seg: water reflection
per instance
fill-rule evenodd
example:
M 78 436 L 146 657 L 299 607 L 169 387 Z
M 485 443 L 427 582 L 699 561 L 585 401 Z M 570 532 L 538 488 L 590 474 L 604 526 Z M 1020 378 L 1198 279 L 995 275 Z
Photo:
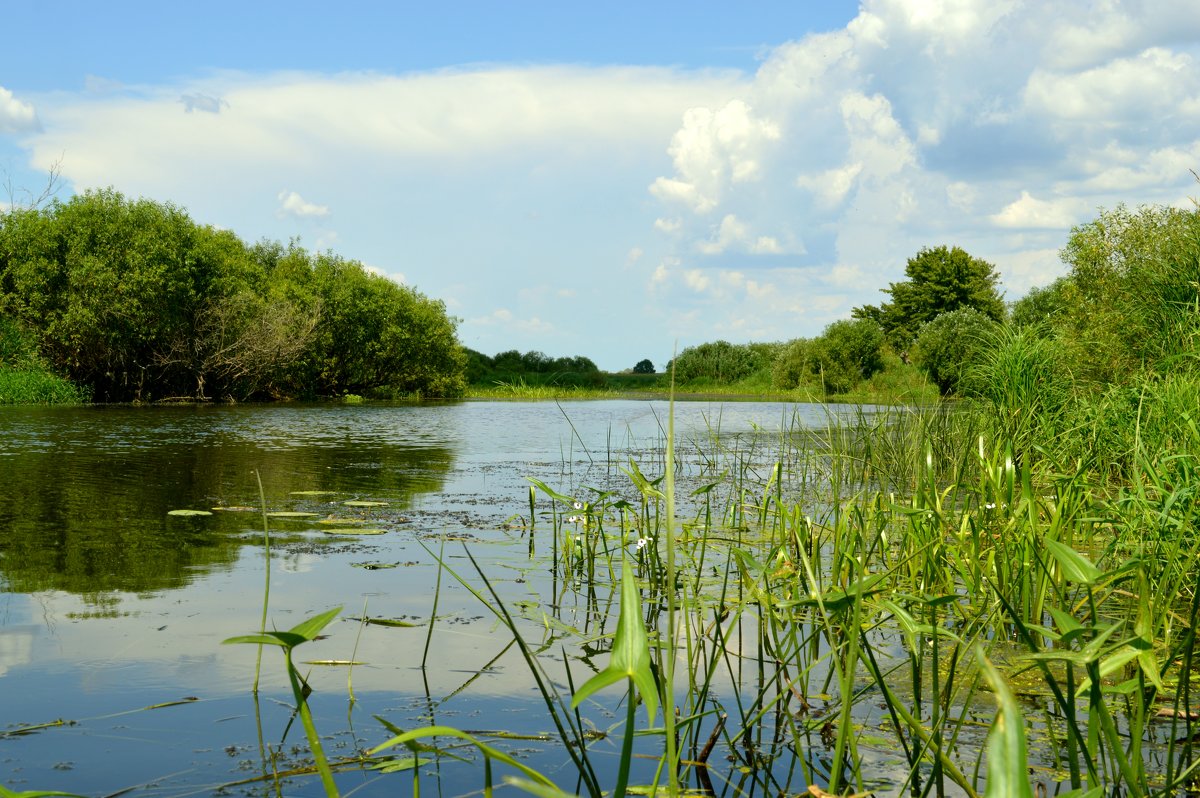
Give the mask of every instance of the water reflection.
M 255 471 L 262 473 L 272 508 L 292 509 L 294 491 L 318 490 L 378 498 L 397 510 L 410 505 L 413 495 L 441 490 L 454 463 L 454 441 L 429 424 L 404 409 L 390 408 L 387 414 L 312 407 L 292 408 L 47 409 L 7 412 L 0 458 L 4 489 L 0 497 L 0 525 L 7 533 L 0 541 L 0 572 L 9 590 L 24 592 L 59 590 L 98 597 L 107 591 L 142 593 L 176 588 L 236 561 L 239 549 L 251 539 L 241 533 L 254 517 L 179 518 L 166 515 L 171 509 L 258 504 Z

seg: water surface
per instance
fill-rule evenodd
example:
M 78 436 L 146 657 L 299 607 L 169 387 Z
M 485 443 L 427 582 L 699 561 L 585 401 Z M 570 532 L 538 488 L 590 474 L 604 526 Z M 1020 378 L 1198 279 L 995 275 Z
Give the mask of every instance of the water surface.
M 421 667 L 438 570 L 427 549 L 443 546 L 450 567 L 472 574 L 464 546 L 474 554 L 507 604 L 528 616 L 533 629 L 576 599 L 547 577 L 549 540 L 535 531 L 530 557 L 528 475 L 583 499 L 608 488 L 634 499 L 637 493 L 618 465 L 634 457 L 648 474 L 660 475 L 667 405 L 650 401 L 474 402 L 413 405 L 293 405 L 210 407 L 17 408 L 0 410 L 0 689 L 7 728 L 65 720 L 35 733 L 0 737 L 0 783 L 16 789 L 56 789 L 101 796 L 132 789 L 132 795 L 246 794 L 275 795 L 269 782 L 227 786 L 303 757 L 303 731 L 288 727 L 291 700 L 278 653 L 264 651 L 263 694 L 251 700 L 255 647 L 221 645 L 222 639 L 257 629 L 265 576 L 258 478 L 269 510 L 317 513 L 300 520 L 272 518 L 270 621 L 280 629 L 337 605 L 346 608 L 325 639 L 299 650 L 297 659 L 352 659 L 366 663 L 353 669 L 312 666 L 313 704 L 331 756 L 377 745 L 389 736 L 374 715 L 406 728 L 436 720 L 463 728 L 537 732 L 550 730 L 526 669 L 487 610 L 463 588 L 443 576 L 434 644 Z M 737 402 L 679 404 L 676 409 L 678 447 L 697 475 L 706 467 L 699 453 L 715 439 L 735 447 L 744 435 L 769 444 L 772 432 L 825 425 L 830 411 L 818 406 Z M 343 774 L 341 788 L 359 795 L 391 795 L 409 789 L 408 776 Z M 559 770 L 562 755 L 530 743 L 524 753 L 569 789 L 574 778 Z M 439 785 L 453 795 L 479 787 L 479 767 L 443 773 Z M 320 519 L 340 519 L 384 533 L 370 536 L 330 535 Z M 364 627 L 348 618 L 364 614 L 411 621 L 412 628 Z M 320 784 L 311 777 L 294 780 L 290 795 L 320 795 Z M 176 517 L 169 510 L 212 508 L 212 516 Z M 617 742 L 598 744 L 597 755 L 615 754 Z M 381 502 L 378 506 L 347 506 L 346 501 Z M 537 513 L 551 512 L 542 496 Z

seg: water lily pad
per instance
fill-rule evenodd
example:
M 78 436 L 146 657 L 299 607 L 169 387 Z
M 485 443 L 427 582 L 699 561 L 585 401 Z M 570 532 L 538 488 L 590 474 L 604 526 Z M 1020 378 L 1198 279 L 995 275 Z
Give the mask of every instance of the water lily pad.
M 183 509 L 175 509 L 170 511 L 166 514 L 174 516 L 210 516 L 214 514 L 210 511 L 205 510 Z
M 276 512 L 267 513 L 269 517 L 280 518 L 305 518 L 314 517 L 319 514 L 314 512 L 294 511 L 276 511 Z
M 386 534 L 386 530 L 380 529 L 367 529 L 359 527 L 343 528 L 324 529 L 321 531 L 331 535 L 351 535 L 355 536 L 378 535 Z
M 303 491 L 294 491 L 290 492 L 290 495 L 301 496 L 315 496 L 334 495 L 335 491 L 313 490 L 305 490 Z
M 366 519 L 354 518 L 331 518 L 320 519 L 316 523 L 324 525 L 340 525 L 363 524 L 367 523 Z
M 343 502 L 344 506 L 357 507 L 380 507 L 387 506 L 388 502 L 376 501 L 369 501 L 352 500 Z
M 255 512 L 258 508 L 246 506 L 215 506 L 210 509 L 219 512 Z

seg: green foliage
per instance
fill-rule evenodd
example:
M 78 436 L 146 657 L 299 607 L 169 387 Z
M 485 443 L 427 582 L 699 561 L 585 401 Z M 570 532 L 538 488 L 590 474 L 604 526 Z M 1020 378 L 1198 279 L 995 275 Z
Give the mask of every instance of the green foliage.
M 1200 337 L 1200 212 L 1164 207 L 1143 207 L 1135 212 L 1121 206 L 1101 213 L 1095 221 L 1075 228 L 1061 256 L 1071 269 L 1070 278 L 1061 288 L 1064 303 L 1072 309 L 1059 325 L 1071 349 L 1075 370 L 1079 378 L 1097 383 L 1121 382 L 1144 369 L 1154 372 L 1196 367 Z
M 797 388 L 807 383 L 812 377 L 812 343 L 810 339 L 799 338 L 790 342 L 784 347 L 775 361 L 772 368 L 772 382 L 777 387 L 789 390 Z
M 684 349 L 667 367 L 669 373 L 673 368 L 676 381 L 680 384 L 727 384 L 747 379 L 760 372 L 768 379 L 780 344 L 750 344 L 736 345 L 723 340 L 719 340 Z
M 501 352 L 492 357 L 472 350 L 466 350 L 468 360 L 466 373 L 469 384 L 482 386 L 507 385 L 571 388 L 582 387 L 597 388 L 605 386 L 605 378 L 593 361 L 585 356 L 561 357 L 553 358 L 539 351 L 532 350 L 523 354 L 515 349 Z
M 88 401 L 89 395 L 77 386 L 51 372 L 47 367 L 37 351 L 36 337 L 12 319 L 0 316 L 0 405 L 57 404 L 78 404 Z
M 929 376 L 943 395 L 970 393 L 972 388 L 968 378 L 973 372 L 982 355 L 1000 327 L 995 321 L 971 307 L 963 307 L 956 310 L 944 313 L 922 326 L 914 342 L 913 359 Z
M 634 374 L 655 374 L 655 368 L 653 362 L 648 359 L 644 359 L 635 364 L 632 370 Z
M 1013 325 L 1019 327 L 1037 327 L 1052 329 L 1063 321 L 1071 309 L 1070 295 L 1073 288 L 1070 277 L 1063 277 L 1044 287 L 1031 289 L 1027 295 L 1011 305 L 1009 321 Z
M 1031 328 L 1002 328 L 989 346 L 979 352 L 979 365 L 969 377 L 970 383 L 991 406 L 990 418 L 995 428 L 995 438 L 1008 444 L 1017 456 L 1026 456 L 1035 444 L 1051 441 L 1065 427 L 1064 423 L 1074 404 L 1074 381 L 1064 362 L 1063 349 L 1057 341 L 1040 336 Z
M 361 264 L 329 255 L 313 256 L 296 246 L 262 243 L 249 248 L 232 233 L 194 223 L 183 210 L 168 203 L 129 199 L 110 189 L 90 192 L 38 209 L 14 209 L 0 216 L 0 312 L 36 335 L 36 348 L 51 369 L 89 387 L 104 401 L 144 400 L 177 397 L 234 399 L 364 391 L 407 394 L 452 395 L 462 391 L 463 358 L 455 337 L 455 324 L 441 303 L 367 272 Z
M 992 264 L 970 255 L 959 247 L 940 246 L 935 248 L 924 248 L 907 262 L 906 273 L 908 280 L 892 284 L 884 290 L 893 300 L 878 306 L 868 305 L 853 309 L 854 318 L 873 320 L 882 328 L 889 343 L 898 351 L 906 351 L 922 325 L 944 313 L 963 307 L 972 307 L 995 321 L 1003 321 L 1006 308 L 997 287 L 999 276 Z
M 813 374 L 819 377 L 827 393 L 845 393 L 883 368 L 883 333 L 875 322 L 865 319 L 837 321 L 829 325 L 820 336 L 812 340 L 808 345 L 809 362 Z

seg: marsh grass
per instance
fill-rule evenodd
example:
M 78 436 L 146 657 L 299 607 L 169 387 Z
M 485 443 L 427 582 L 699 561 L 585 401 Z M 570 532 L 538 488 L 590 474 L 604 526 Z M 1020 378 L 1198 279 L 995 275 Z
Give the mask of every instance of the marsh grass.
M 77 404 L 82 404 L 91 400 L 88 393 L 76 385 L 41 368 L 35 367 L 11 367 L 0 364 L 0 405 Z
M 991 400 L 1017 409 L 999 417 L 978 403 L 887 409 L 830 418 L 825 429 L 811 430 L 786 417 L 780 430 L 726 434 L 718 417 L 678 446 L 670 414 L 661 451 L 607 466 L 628 482 L 602 488 L 530 479 L 528 555 L 548 567 L 551 593 L 527 618 L 510 610 L 486 569 L 466 550 L 474 574 L 455 571 L 442 550 L 425 549 L 439 571 L 423 664 L 434 649 L 443 574 L 485 606 L 515 646 L 553 730 L 553 742 L 570 760 L 571 785 L 558 784 L 493 743 L 443 724 L 400 730 L 365 754 L 378 768 L 411 771 L 417 791 L 423 762 L 463 758 L 436 741 L 445 737 L 478 753 L 485 795 L 504 779 L 538 795 L 651 793 L 953 795 L 1185 796 L 1200 783 L 1195 745 L 1200 723 L 1194 690 L 1200 497 L 1200 428 L 1186 408 L 1190 387 L 1165 384 L 1147 389 L 1141 403 L 1147 426 L 1133 437 L 1118 484 L 1094 460 L 1048 457 L 1037 436 L 1059 428 L 1021 415 L 1017 406 L 1046 387 L 1035 382 L 1010 387 Z M 308 639 L 264 632 L 235 641 L 281 644 L 300 708 L 304 704 L 287 647 Z M 610 734 L 621 742 L 616 767 L 599 768 L 590 750 Z M 588 725 L 597 714 L 621 719 L 602 735 Z M 637 782 L 646 761 L 655 764 L 647 784 Z M 411 757 L 386 753 L 401 746 Z

